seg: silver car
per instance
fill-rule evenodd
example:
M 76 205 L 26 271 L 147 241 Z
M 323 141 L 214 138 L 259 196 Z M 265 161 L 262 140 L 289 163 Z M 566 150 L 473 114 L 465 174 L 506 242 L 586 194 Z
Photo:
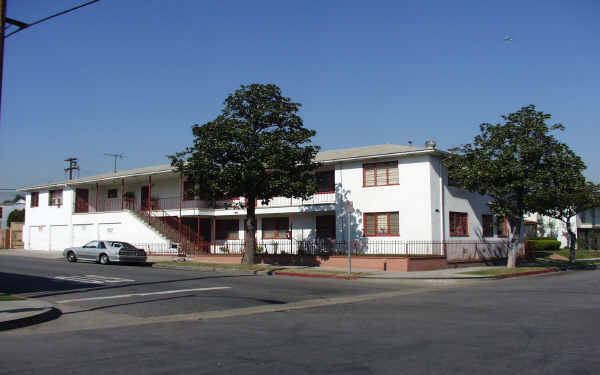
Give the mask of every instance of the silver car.
M 81 247 L 72 247 L 64 249 L 63 256 L 70 262 L 75 262 L 78 260 L 83 260 L 99 262 L 101 264 L 107 264 L 111 262 L 146 262 L 147 258 L 145 251 L 134 246 L 126 242 L 120 241 L 102 241 L 91 241 Z

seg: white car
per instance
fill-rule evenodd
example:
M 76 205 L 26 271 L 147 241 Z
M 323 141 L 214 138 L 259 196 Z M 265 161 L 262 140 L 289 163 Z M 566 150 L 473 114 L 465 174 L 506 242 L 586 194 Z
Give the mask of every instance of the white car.
M 146 252 L 142 249 L 137 248 L 129 243 L 121 241 L 101 241 L 91 241 L 81 247 L 72 247 L 64 249 L 63 256 L 70 262 L 75 262 L 79 260 L 95 261 L 101 264 L 107 264 L 111 262 L 144 263 L 147 259 Z

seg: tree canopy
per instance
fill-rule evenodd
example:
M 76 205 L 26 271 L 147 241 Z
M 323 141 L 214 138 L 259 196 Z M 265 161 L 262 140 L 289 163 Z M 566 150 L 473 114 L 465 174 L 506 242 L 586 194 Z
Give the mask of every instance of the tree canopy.
M 280 88 L 273 84 L 251 84 L 240 88 L 226 98 L 221 114 L 215 119 L 202 125 L 193 125 L 192 130 L 194 139 L 193 145 L 174 155 L 169 156 L 173 165 L 185 176 L 187 181 L 195 183 L 197 195 L 204 192 L 212 197 L 245 197 L 247 214 L 246 231 L 246 247 L 244 262 L 253 264 L 256 244 L 254 239 L 256 227 L 255 204 L 256 200 L 268 201 L 275 196 L 307 198 L 317 190 L 312 172 L 320 165 L 313 161 L 320 147 L 312 144 L 311 138 L 317 133 L 304 127 L 302 119 L 297 113 L 301 105 L 282 95 Z
M 511 234 L 507 267 L 514 267 L 516 263 L 516 250 L 517 242 L 522 240 L 520 231 L 524 215 L 533 212 L 547 212 L 552 203 L 548 196 L 547 185 L 551 177 L 561 170 L 583 170 L 581 159 L 572 157 L 566 150 L 570 151 L 566 145 L 558 141 L 551 132 L 555 130 L 563 130 L 564 126 L 560 123 L 548 125 L 551 115 L 537 110 L 534 105 L 529 105 L 513 113 L 501 116 L 504 122 L 496 124 L 484 123 L 480 125 L 480 134 L 476 136 L 471 144 L 466 144 L 456 150 L 447 161 L 448 173 L 454 181 L 465 189 L 490 196 L 492 200 L 490 204 L 491 211 L 498 215 L 506 216 L 511 226 Z M 561 187 L 569 180 L 558 182 Z
M 25 218 L 25 212 L 24 208 L 19 210 L 14 210 L 9 213 L 7 220 L 7 226 L 10 227 L 11 222 L 24 222 Z

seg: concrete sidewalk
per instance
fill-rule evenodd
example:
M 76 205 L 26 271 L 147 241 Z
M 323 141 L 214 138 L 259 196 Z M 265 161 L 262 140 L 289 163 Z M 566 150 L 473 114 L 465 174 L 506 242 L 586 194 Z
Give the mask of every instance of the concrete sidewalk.
M 5 330 L 23 327 L 30 325 L 37 324 L 57 318 L 61 315 L 61 312 L 48 302 L 41 300 L 26 299 L 22 300 L 14 300 L 6 301 L 0 300 L 0 331 Z

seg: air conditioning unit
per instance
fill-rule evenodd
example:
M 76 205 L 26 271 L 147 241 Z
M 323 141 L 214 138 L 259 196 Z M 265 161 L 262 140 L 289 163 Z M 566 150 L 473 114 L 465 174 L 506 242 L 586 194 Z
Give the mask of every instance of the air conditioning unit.
M 60 208 L 60 207 L 62 204 L 62 199 L 58 198 L 56 198 L 51 200 L 51 205 L 56 206 Z

